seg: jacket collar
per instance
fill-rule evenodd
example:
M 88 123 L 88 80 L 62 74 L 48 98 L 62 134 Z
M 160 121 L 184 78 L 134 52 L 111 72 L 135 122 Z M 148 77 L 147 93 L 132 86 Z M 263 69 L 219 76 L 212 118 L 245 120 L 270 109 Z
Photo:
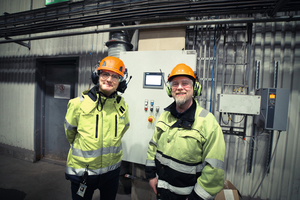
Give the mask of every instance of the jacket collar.
M 113 101 L 113 104 L 120 116 L 124 115 L 124 113 L 128 112 L 126 111 L 126 107 L 124 99 L 121 96 L 117 95 L 117 92 L 114 93 L 110 96 L 109 97 L 101 96 L 99 92 L 99 86 L 97 85 L 91 89 L 83 92 L 83 95 L 86 95 L 90 98 L 84 98 L 84 99 L 81 105 L 81 109 L 86 113 L 88 113 L 92 111 L 93 109 L 97 109 L 98 106 L 100 112 L 105 104 L 106 100 Z
M 94 86 L 91 90 L 88 91 L 87 95 L 94 101 L 98 100 L 97 99 L 97 94 L 101 95 L 100 94 L 99 89 L 99 85 Z M 114 98 L 117 94 L 118 93 L 114 92 L 109 96 L 108 97 L 104 96 L 100 96 L 102 97 L 109 98 Z
M 174 117 L 178 119 L 171 127 L 179 127 L 188 129 L 192 129 L 191 128 L 193 124 L 195 119 L 196 105 L 196 103 L 194 99 L 193 98 L 193 103 L 186 111 L 182 113 L 178 113 L 176 109 L 176 105 L 175 101 L 166 108 L 165 109 L 165 110 L 170 112 Z

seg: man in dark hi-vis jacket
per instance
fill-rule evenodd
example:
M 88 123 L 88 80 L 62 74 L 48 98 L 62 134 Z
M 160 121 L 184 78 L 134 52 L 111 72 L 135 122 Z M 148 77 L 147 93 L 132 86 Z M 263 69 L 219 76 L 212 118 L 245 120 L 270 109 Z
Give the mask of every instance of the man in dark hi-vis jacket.
M 213 114 L 199 106 L 198 102 L 193 98 L 200 95 L 201 91 L 201 87 L 192 69 L 185 64 L 181 63 L 174 67 L 168 78 L 169 85 L 167 87 L 167 92 L 169 96 L 174 98 L 174 102 L 168 106 L 158 119 L 153 136 L 149 144 L 145 169 L 146 175 L 150 185 L 159 200 L 194 200 L 213 199 L 218 192 L 222 190 L 224 183 L 224 166 L 225 144 L 223 134 L 221 129 Z

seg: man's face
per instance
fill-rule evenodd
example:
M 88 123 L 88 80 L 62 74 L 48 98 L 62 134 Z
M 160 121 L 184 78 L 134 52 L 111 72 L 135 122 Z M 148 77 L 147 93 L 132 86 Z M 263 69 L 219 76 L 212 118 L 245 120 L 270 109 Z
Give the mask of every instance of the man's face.
M 178 76 L 173 79 L 171 83 L 172 95 L 175 100 L 176 104 L 179 106 L 181 106 L 188 102 L 189 102 L 192 100 L 193 92 L 193 81 L 190 79 L 184 76 Z
M 99 91 L 105 94 L 105 95 L 110 96 L 117 88 L 119 84 L 120 79 L 119 78 L 120 76 L 116 73 L 112 71 L 104 70 L 103 70 L 101 74 L 99 76 Z

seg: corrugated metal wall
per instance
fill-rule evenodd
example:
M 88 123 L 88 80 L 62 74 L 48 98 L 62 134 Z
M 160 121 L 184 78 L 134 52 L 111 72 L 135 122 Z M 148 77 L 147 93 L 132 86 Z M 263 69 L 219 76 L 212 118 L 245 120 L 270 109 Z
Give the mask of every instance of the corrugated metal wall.
M 71 37 L 39 40 L 31 42 L 31 49 L 12 43 L 0 45 L 0 89 L 1 93 L 0 100 L 0 142 L 6 144 L 27 149 L 34 150 L 34 115 L 35 85 L 35 65 L 37 57 L 79 56 L 78 94 L 89 87 L 91 67 L 108 52 L 105 43 L 109 38 L 108 33 L 91 35 L 80 35 Z M 275 61 L 279 61 L 278 88 L 290 88 L 290 99 L 287 131 L 281 133 L 275 155 L 268 173 L 256 195 L 262 199 L 270 199 L 274 200 L 281 199 L 300 199 L 300 173 L 297 168 L 300 164 L 299 147 L 300 97 L 299 93 L 300 77 L 300 35 L 299 22 L 279 22 L 275 23 L 253 24 L 253 42 L 251 48 L 249 93 L 254 94 L 255 61 L 261 61 L 260 80 L 260 87 L 273 87 L 273 68 Z M 266 170 L 269 139 L 269 135 L 265 133 L 255 138 L 248 137 L 244 140 L 236 136 L 225 135 L 226 147 L 226 179 L 230 180 L 239 189 L 243 196 L 252 196 L 256 190 Z M 211 87 L 212 60 L 214 45 L 214 32 L 205 30 L 206 27 L 199 27 L 198 43 L 193 47 L 199 52 L 199 71 L 203 88 L 203 92 L 199 102 L 210 111 Z M 245 43 L 237 43 L 233 45 L 224 43 L 224 33 L 218 33 L 216 37 L 214 72 L 216 90 L 211 94 L 215 95 L 222 92 L 222 73 L 226 62 L 248 62 L 245 53 L 249 53 Z M 244 84 L 246 67 L 234 67 L 234 65 L 227 65 L 225 71 L 225 81 L 234 84 Z M 30 9 L 30 0 L 20 1 L 0 1 L 0 12 L 16 12 Z M 227 33 L 226 38 L 230 41 L 246 41 L 246 32 L 233 31 Z M 254 142 L 252 172 L 248 174 L 249 156 L 252 140 Z M 246 94 L 248 90 L 237 90 L 235 86 L 224 88 L 223 93 L 237 93 Z M 253 118 L 249 116 L 246 135 L 251 137 L 253 133 L 252 126 Z M 35 0 L 32 6 L 33 8 L 44 7 L 44 2 Z M 272 143 L 273 151 L 277 140 L 278 132 L 275 131 Z M 214 110 L 215 105 L 211 104 L 217 120 L 220 114 Z M 235 117 L 234 121 L 239 121 L 242 117 Z M 85 29 L 92 31 L 95 27 Z M 258 134 L 260 130 L 258 128 L 255 133 Z
M 77 93 L 79 94 L 83 91 L 89 88 L 92 83 L 90 80 L 92 67 L 107 54 L 107 48 L 104 43 L 109 40 L 109 33 L 99 33 L 101 34 L 81 35 L 50 39 L 30 41 L 31 50 L 25 47 L 15 43 L 2 44 L 0 47 L 0 88 L 1 92 L 0 103 L 1 101 L 0 110 L 1 115 L 0 124 L 0 143 L 22 148 L 30 150 L 34 150 L 34 122 L 35 82 L 36 58 L 79 56 L 79 73 Z M 46 2 L 38 0 L 25 0 L 23 1 L 14 0 L 10 1 L 0 1 L 0 13 L 6 12 L 11 13 L 44 7 Z M 75 31 L 85 31 L 99 29 L 105 26 L 87 28 L 83 30 L 72 30 Z M 34 36 L 44 35 L 49 33 L 35 34 Z M 59 31 L 58 33 L 64 33 L 68 31 Z M 28 41 L 23 42 L 28 43 Z
M 0 124 L 0 142 L 6 144 L 31 150 L 34 150 L 33 134 L 34 120 L 34 102 L 35 82 L 34 78 L 35 74 L 35 60 L 34 56 L 30 57 L 28 51 L 23 47 L 12 44 L 8 44 L 0 46 L 0 89 L 1 93 L 0 100 L 1 103 L 0 108 L 1 117 Z M 23 11 L 30 10 L 31 6 L 31 0 L 17 1 L 19 0 L 14 0 L 10 1 L 0 1 L 0 13 L 13 13 Z
M 275 62 L 278 62 L 278 88 L 285 88 L 290 89 L 287 131 L 281 132 L 277 147 L 270 168 L 258 190 L 257 189 L 261 182 L 266 171 L 269 157 L 274 151 L 278 135 L 278 131 L 274 131 L 272 141 L 268 132 L 261 133 L 263 129 L 255 128 L 255 132 L 253 132 L 253 117 L 248 117 L 247 124 L 246 136 L 245 140 L 239 136 L 225 135 L 226 147 L 225 166 L 226 164 L 226 179 L 231 181 L 240 191 L 242 195 L 249 199 L 255 194 L 256 198 L 277 200 L 282 199 L 300 199 L 300 172 L 296 169 L 300 161 L 299 153 L 300 149 L 297 144 L 299 143 L 300 101 L 299 89 L 300 81 L 300 33 L 299 22 L 279 22 L 277 23 L 261 23 L 253 24 L 253 32 L 251 52 L 246 43 L 247 39 L 247 31 L 243 30 L 234 30 L 223 32 L 222 34 L 218 33 L 214 36 L 214 26 L 203 26 L 197 28 L 197 39 L 192 42 L 187 42 L 187 48 L 196 49 L 199 55 L 199 68 L 200 82 L 202 85 L 202 95 L 199 99 L 201 105 L 215 114 L 216 118 L 219 119 L 219 112 L 213 109 L 216 105 L 213 104 L 214 97 L 222 92 L 228 94 L 255 94 L 255 80 L 256 70 L 255 66 L 256 61 L 261 61 L 259 88 L 265 87 L 266 88 L 273 87 L 274 69 Z M 250 61 L 249 79 L 245 76 L 247 73 L 247 64 L 243 65 L 234 65 L 234 63 L 246 63 Z M 214 65 L 214 78 L 217 77 L 212 85 L 217 86 L 211 92 L 211 83 L 213 63 Z M 237 124 L 242 127 L 243 123 L 243 116 L 234 116 L 233 121 L 242 122 Z M 249 153 L 251 148 L 253 149 L 253 159 L 251 165 Z M 215 58 L 213 58 L 214 44 L 214 38 L 216 39 L 215 48 Z M 271 152 L 268 152 L 269 148 L 269 143 L 271 143 Z M 252 167 L 250 173 L 248 170 L 250 165 Z M 230 123 L 235 127 L 236 124 Z M 223 115 L 224 121 L 227 121 Z M 222 74 L 224 69 L 225 75 Z
M 300 174 L 296 167 L 300 160 L 299 152 L 300 149 L 297 144 L 299 141 L 299 125 L 300 120 L 299 115 L 299 101 L 300 53 L 300 35 L 299 22 L 281 23 L 254 24 L 253 31 L 254 29 L 253 58 L 253 63 L 257 60 L 261 60 L 261 72 L 260 87 L 273 87 L 273 81 L 275 60 L 279 62 L 278 81 L 278 87 L 290 89 L 289 113 L 288 118 L 287 130 L 281 133 L 274 158 L 270 168 L 270 172 L 266 177 L 257 195 L 264 199 L 300 199 L 300 193 L 299 189 L 300 183 Z M 249 177 L 249 182 L 244 179 L 243 189 L 252 195 L 261 179 L 266 167 L 265 163 L 266 161 L 264 156 L 269 136 L 255 138 L 256 144 L 253 163 L 254 163 L 253 173 Z M 273 147 L 272 152 L 274 149 L 278 134 L 277 130 L 274 133 Z M 249 174 L 242 174 L 244 178 Z
M 0 89 L 1 93 L 0 98 L 0 111 L 1 115 L 0 126 L 0 142 L 5 144 L 28 149 L 33 150 L 34 145 L 33 140 L 34 112 L 34 101 L 35 83 L 34 79 L 35 73 L 35 63 L 34 65 L 35 57 L 19 56 L 17 57 L 5 57 L 0 58 Z
M 31 150 L 34 150 L 33 133 L 34 135 L 34 112 L 35 90 L 35 74 L 36 58 L 79 56 L 79 73 L 77 95 L 89 88 L 92 83 L 90 79 L 92 70 L 94 69 L 94 65 L 107 54 L 107 48 L 104 43 L 108 41 L 109 33 L 103 33 L 91 35 L 81 35 L 69 37 L 31 41 L 31 50 L 17 44 L 12 43 L 1 45 L 0 52 L 0 74 L 1 102 L 0 111 L 1 115 L 0 126 L 0 134 L 1 142 L 6 144 Z M 15 121 L 11 119 L 19 119 Z

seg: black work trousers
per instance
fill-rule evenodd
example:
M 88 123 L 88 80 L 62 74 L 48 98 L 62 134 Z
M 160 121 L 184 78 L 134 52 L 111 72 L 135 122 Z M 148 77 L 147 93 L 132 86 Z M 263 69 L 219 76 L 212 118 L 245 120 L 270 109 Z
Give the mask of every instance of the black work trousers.
M 70 180 L 71 181 L 71 185 L 72 199 L 75 200 L 92 200 L 93 195 L 95 190 L 98 189 L 100 190 L 100 199 L 103 200 L 115 200 L 118 189 L 119 182 L 120 166 L 119 168 L 113 171 L 100 175 L 92 176 L 88 176 L 87 182 L 86 185 L 87 187 L 83 198 L 77 194 L 78 188 L 79 190 L 80 185 L 83 181 L 82 177 L 66 175 L 66 178 Z

